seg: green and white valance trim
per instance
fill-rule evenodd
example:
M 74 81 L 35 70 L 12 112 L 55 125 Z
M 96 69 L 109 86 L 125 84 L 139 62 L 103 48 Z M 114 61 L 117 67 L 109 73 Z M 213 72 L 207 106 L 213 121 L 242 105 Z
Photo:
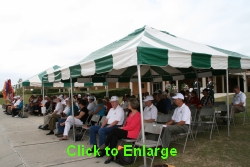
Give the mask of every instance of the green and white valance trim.
M 250 69 L 250 57 L 234 52 L 191 41 L 178 37 L 163 31 L 157 30 L 150 27 L 146 26 L 139 29 L 125 37 L 94 52 L 76 64 L 69 66 L 48 74 L 44 75 L 43 80 L 45 82 L 52 82 L 64 80 L 77 77 L 94 76 L 101 74 L 106 78 L 112 78 L 111 76 L 119 76 L 119 78 L 132 78 L 137 75 L 137 65 L 141 65 L 144 71 L 144 75 L 151 75 L 151 79 L 158 76 L 163 79 L 167 77 L 174 80 L 180 78 L 184 79 L 190 77 L 191 74 L 182 69 L 188 69 L 209 70 L 215 70 L 236 69 Z M 192 77 L 194 77 L 194 73 L 192 73 Z M 181 71 L 182 75 L 175 75 L 180 74 Z M 213 71 L 209 71 L 212 73 L 213 75 Z

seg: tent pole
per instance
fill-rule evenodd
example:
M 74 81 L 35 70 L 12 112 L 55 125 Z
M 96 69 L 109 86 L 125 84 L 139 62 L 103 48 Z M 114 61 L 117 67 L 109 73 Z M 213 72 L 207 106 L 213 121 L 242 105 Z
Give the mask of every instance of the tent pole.
M 106 78 L 106 97 L 109 97 L 108 88 L 107 75 Z
M 22 111 L 23 109 L 22 114 L 22 118 L 24 115 L 24 105 L 25 107 L 24 100 L 24 86 L 23 88 L 23 93 L 22 91 L 23 95 L 23 106 Z
M 44 101 L 44 83 L 42 83 L 42 95 L 43 95 L 43 101 Z M 43 113 L 44 121 L 45 121 L 45 113 Z M 44 105 L 43 107 L 45 107 Z M 45 104 L 44 104 L 45 105 Z
M 141 118 L 141 125 L 142 137 L 143 145 L 145 145 L 145 139 L 144 124 L 144 120 L 142 112 L 143 114 L 143 108 L 142 97 L 141 82 L 141 76 L 140 65 L 137 65 L 138 77 L 138 81 L 139 97 L 140 104 Z M 147 167 L 146 156 L 143 157 L 144 161 L 144 165 L 141 167 Z
M 226 74 L 226 82 L 227 96 L 227 111 L 228 125 L 228 136 L 230 136 L 230 125 L 229 110 L 229 104 L 230 106 L 229 101 L 229 88 L 228 83 L 229 85 L 228 80 L 228 74 L 229 72 L 227 67 Z
M 75 143 L 75 125 L 74 114 L 74 110 L 73 103 L 74 105 L 73 100 L 73 95 L 72 88 L 73 90 L 72 85 L 72 79 L 70 76 L 70 80 L 71 94 L 71 98 L 70 96 L 71 100 L 72 113 L 73 121 L 73 139 Z

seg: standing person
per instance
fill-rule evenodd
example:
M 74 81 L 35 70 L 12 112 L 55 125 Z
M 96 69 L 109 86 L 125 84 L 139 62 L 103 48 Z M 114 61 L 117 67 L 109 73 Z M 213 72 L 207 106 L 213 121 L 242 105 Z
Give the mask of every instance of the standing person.
M 193 90 L 195 90 L 197 94 L 197 97 L 200 98 L 200 90 L 201 84 L 198 80 L 197 82 L 197 79 L 193 80 L 195 81 L 193 84 Z
M 123 139 L 137 139 L 140 132 L 141 126 L 141 119 L 140 114 L 137 109 L 139 107 L 139 103 L 136 99 L 132 98 L 128 100 L 128 109 L 132 111 L 131 112 L 128 117 L 123 127 L 117 128 L 112 130 L 107 137 L 104 144 L 101 147 L 100 145 L 100 150 L 102 155 L 105 154 L 104 151 L 105 147 L 108 146 L 109 146 L 111 152 L 112 149 L 117 147 L 118 140 Z M 106 164 L 110 163 L 113 159 L 114 158 L 109 152 L 110 156 L 105 162 L 105 164 Z
M 171 85 L 169 81 L 166 81 L 165 90 L 167 92 L 171 92 Z
M 211 77 L 208 77 L 208 82 L 206 88 L 206 90 L 207 88 L 209 92 L 208 92 L 210 96 L 211 96 L 213 100 L 213 105 L 214 103 L 214 82 L 213 82 Z
M 164 128 L 161 138 L 162 138 L 163 147 L 167 148 L 169 145 L 171 137 L 171 134 L 180 133 L 186 133 L 188 130 L 189 125 L 190 127 L 190 121 L 191 113 L 189 107 L 185 105 L 184 101 L 184 97 L 181 93 L 177 93 L 176 95 L 172 97 L 174 99 L 174 103 L 178 106 L 177 107 L 174 111 L 174 113 L 170 121 L 166 123 L 167 127 Z

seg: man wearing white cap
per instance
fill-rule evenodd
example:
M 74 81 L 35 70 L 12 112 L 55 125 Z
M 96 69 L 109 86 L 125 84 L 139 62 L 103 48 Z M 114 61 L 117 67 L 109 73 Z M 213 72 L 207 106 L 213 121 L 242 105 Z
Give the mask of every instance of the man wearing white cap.
M 115 128 L 117 128 L 123 124 L 124 120 L 124 111 L 120 105 L 119 104 L 119 98 L 116 96 L 112 96 L 110 101 L 112 106 L 112 107 L 109 111 L 107 116 L 105 120 L 103 121 L 101 127 L 100 125 L 96 126 L 91 126 L 90 129 L 90 144 L 93 145 L 92 153 L 96 144 L 97 144 L 96 139 L 96 135 L 98 132 L 99 136 L 99 146 L 103 145 L 105 142 L 106 137 L 109 133 L 109 132 Z M 103 156 L 102 154 L 101 156 Z
M 149 96 L 145 96 L 147 97 L 142 101 L 144 101 L 146 106 L 143 113 L 144 119 L 144 121 L 148 123 L 155 122 L 157 119 L 158 110 L 157 109 L 153 104 L 153 102 L 152 104 L 153 98 L 150 94 Z
M 94 97 L 92 96 L 90 96 L 88 97 L 89 103 L 87 107 L 88 111 L 89 111 L 88 114 L 91 114 L 94 110 L 95 106 L 96 108 L 96 103 L 94 101 Z
M 183 103 L 184 97 L 181 93 L 177 93 L 176 95 L 172 97 L 174 100 L 174 102 L 177 106 L 172 117 L 170 121 L 166 123 L 166 127 L 164 129 L 162 136 L 161 136 L 163 144 L 163 147 L 167 148 L 168 147 L 170 142 L 171 134 L 177 133 L 186 133 L 190 124 L 191 113 L 189 107 L 185 105 L 184 101 Z

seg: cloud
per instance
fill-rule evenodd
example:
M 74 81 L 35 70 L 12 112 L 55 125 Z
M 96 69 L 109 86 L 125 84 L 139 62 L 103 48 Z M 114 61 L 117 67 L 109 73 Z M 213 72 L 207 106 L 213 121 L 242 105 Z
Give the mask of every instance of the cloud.
M 11 78 L 15 83 L 19 78 L 26 79 L 54 65 L 58 65 L 62 66 L 71 62 L 77 62 L 92 52 L 110 43 L 123 37 L 137 29 L 146 25 L 162 30 L 166 31 L 179 37 L 185 38 L 194 41 L 238 52 L 243 54 L 250 55 L 250 36 L 249 32 L 250 26 L 250 11 L 246 6 L 250 6 L 250 2 L 246 0 L 232 1 L 217 1 L 213 0 L 209 1 L 202 1 L 194 0 L 190 1 L 180 0 L 173 1 L 167 0 L 90 0 L 74 0 L 70 1 L 62 0 L 45 1 L 22 0 L 15 1 L 2 1 L 0 8 L 0 25 L 1 29 L 0 34 L 0 53 L 1 57 L 0 66 L 0 87 L 2 87 L 4 79 Z

